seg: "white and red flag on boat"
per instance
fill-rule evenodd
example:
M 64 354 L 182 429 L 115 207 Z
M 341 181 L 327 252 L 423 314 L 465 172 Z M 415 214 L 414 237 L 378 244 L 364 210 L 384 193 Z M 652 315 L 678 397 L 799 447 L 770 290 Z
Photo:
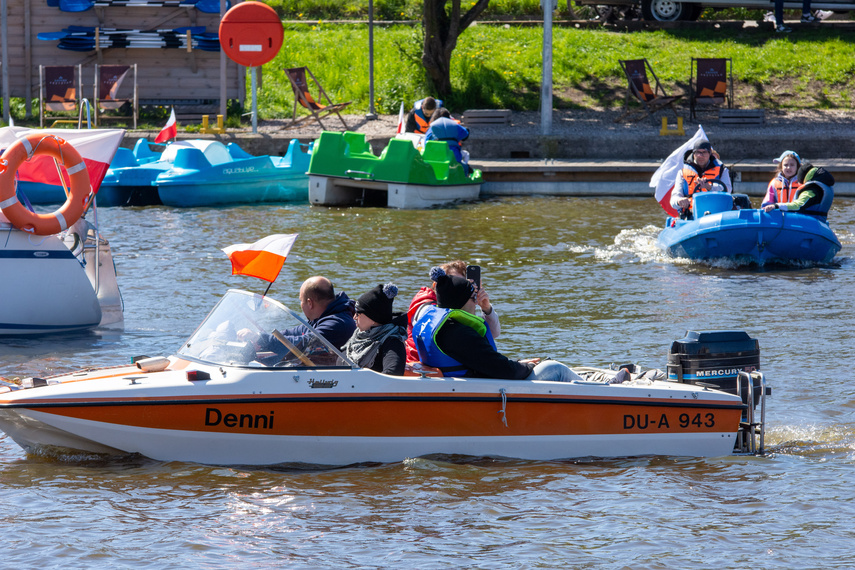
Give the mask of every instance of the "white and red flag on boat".
M 400 134 L 404 132 L 404 102 L 402 101 L 401 103 L 397 128 L 396 134 Z
M 677 217 L 678 213 L 670 204 L 670 197 L 678 172 L 682 169 L 685 153 L 693 147 L 696 141 L 701 140 L 709 140 L 700 124 L 698 130 L 694 136 L 674 151 L 671 154 L 660 166 L 652 176 L 649 186 L 655 188 L 655 198 L 666 212 L 671 216 Z
M 237 244 L 222 249 L 228 256 L 232 264 L 232 274 L 252 276 L 272 283 L 276 280 L 296 239 L 299 234 L 273 234 L 251 244 Z
M 0 154 L 17 140 L 34 134 L 59 137 L 69 142 L 82 157 L 86 165 L 93 191 L 97 192 L 113 158 L 122 141 L 125 131 L 121 129 L 34 129 L 12 126 L 0 128 Z M 61 182 L 59 176 L 61 171 L 68 188 L 69 182 L 66 171 L 56 168 L 52 157 L 44 155 L 37 155 L 21 164 L 15 177 L 20 181 L 32 182 L 60 186 Z
M 172 107 L 170 116 L 166 124 L 154 140 L 155 143 L 159 143 L 166 142 L 177 137 L 177 130 L 176 117 L 174 111 L 174 107 Z

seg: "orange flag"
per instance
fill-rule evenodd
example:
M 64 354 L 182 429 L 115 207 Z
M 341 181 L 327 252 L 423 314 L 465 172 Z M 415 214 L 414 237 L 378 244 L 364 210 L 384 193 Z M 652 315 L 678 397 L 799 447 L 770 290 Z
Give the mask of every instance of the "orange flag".
M 274 234 L 251 244 L 238 244 L 222 249 L 228 256 L 232 264 L 232 274 L 252 276 L 272 283 L 276 280 L 283 266 L 288 254 L 296 239 L 298 234 Z

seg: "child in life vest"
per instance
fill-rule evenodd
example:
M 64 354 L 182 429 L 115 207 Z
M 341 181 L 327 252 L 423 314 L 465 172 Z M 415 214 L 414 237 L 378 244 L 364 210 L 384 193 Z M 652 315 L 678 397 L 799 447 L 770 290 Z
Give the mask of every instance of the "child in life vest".
M 790 149 L 782 153 L 779 157 L 773 160 L 777 165 L 776 174 L 769 184 L 766 195 L 761 205 L 761 208 L 780 203 L 788 203 L 794 201 L 796 192 L 801 185 L 798 180 L 797 174 L 802 161 L 798 154 Z

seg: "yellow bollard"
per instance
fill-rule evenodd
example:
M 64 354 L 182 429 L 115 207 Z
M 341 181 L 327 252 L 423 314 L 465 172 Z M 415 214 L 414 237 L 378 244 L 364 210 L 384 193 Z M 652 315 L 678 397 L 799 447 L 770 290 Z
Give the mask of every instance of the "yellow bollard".
M 209 128 L 209 115 L 202 115 L 202 123 L 201 132 L 207 134 L 225 134 L 226 131 L 224 125 L 223 115 L 217 115 L 217 128 Z
M 683 124 L 683 117 L 677 117 L 677 127 L 674 129 L 668 129 L 667 117 L 662 117 L 662 127 L 660 131 L 660 136 L 675 135 L 685 136 L 685 132 Z

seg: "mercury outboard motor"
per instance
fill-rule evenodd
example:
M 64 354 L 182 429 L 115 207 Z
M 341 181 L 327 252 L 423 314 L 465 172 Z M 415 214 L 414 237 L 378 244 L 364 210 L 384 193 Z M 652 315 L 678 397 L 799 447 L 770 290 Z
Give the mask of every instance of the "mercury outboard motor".
M 686 336 L 673 342 L 670 349 L 667 362 L 668 380 L 709 387 L 733 394 L 741 393 L 746 402 L 747 385 L 737 392 L 737 380 L 740 372 L 752 372 L 760 369 L 760 353 L 758 341 L 742 331 L 687 331 Z M 755 380 L 754 385 L 755 394 L 762 390 L 759 381 Z

